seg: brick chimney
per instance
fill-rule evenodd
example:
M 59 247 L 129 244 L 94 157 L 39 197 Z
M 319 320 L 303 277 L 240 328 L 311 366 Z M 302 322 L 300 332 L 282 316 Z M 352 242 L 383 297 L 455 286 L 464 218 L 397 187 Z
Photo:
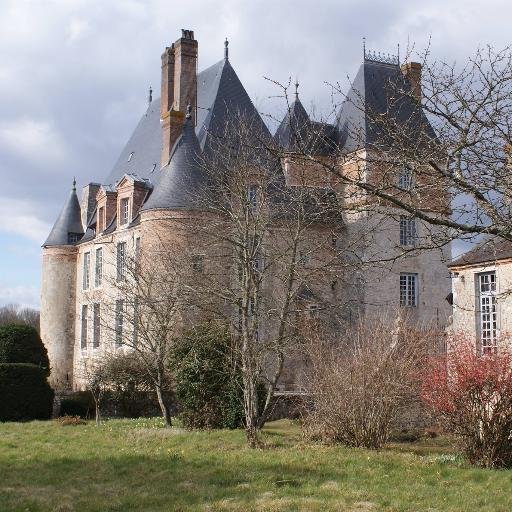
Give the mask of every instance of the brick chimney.
M 404 75 L 411 85 L 411 92 L 413 97 L 420 103 L 422 95 L 421 88 L 421 73 L 422 67 L 420 63 L 414 62 L 406 62 L 401 66 L 401 70 Z
M 198 44 L 194 37 L 194 32 L 190 30 L 182 30 L 182 37 L 175 42 L 171 47 L 166 48 L 162 56 L 161 108 L 161 120 L 163 139 L 161 161 L 161 167 L 165 166 L 169 161 L 172 149 L 181 132 L 188 104 L 192 105 L 192 117 L 195 123 L 196 119 L 197 97 L 197 66 Z

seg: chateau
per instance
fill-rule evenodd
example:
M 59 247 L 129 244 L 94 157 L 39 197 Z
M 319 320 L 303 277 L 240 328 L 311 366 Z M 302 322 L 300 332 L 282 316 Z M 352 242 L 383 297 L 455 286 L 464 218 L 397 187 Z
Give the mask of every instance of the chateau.
M 362 315 L 406 313 L 416 321 L 445 327 L 452 309 L 445 299 L 452 290 L 447 265 L 450 260 L 450 245 L 415 251 L 417 245 L 427 245 L 435 230 L 382 204 L 367 209 L 361 194 L 350 190 L 319 164 L 329 161 L 342 175 L 361 174 L 370 182 L 378 178 L 379 166 L 367 157 L 374 132 L 365 113 L 369 109 L 385 112 L 389 107 L 386 85 L 399 79 L 417 98 L 420 93 L 421 66 L 367 53 L 333 125 L 310 119 L 297 93 L 276 133 L 272 136 L 230 63 L 226 41 L 223 59 L 198 73 L 198 43 L 192 30 L 182 30 L 182 36 L 163 52 L 161 63 L 162 76 L 160 99 L 149 97 L 149 105 L 109 174 L 84 185 L 79 200 L 74 183 L 62 210 L 44 244 L 41 299 L 41 335 L 50 356 L 52 385 L 59 390 L 80 388 L 80 364 L 108 350 L 122 349 L 124 336 L 135 335 L 123 326 L 123 296 L 117 295 L 115 308 L 106 307 L 105 298 L 114 276 L 122 277 L 128 256 L 149 251 L 157 234 L 170 238 L 177 247 L 185 247 L 180 263 L 190 269 L 190 280 L 210 273 L 211 245 L 202 245 L 195 226 L 207 227 L 211 216 L 197 199 L 198 191 L 210 187 L 201 164 L 222 147 L 217 143 L 236 115 L 248 120 L 255 143 L 273 145 L 283 188 L 328 199 L 331 210 L 337 209 L 337 215 L 316 218 L 303 235 L 305 247 L 297 263 L 306 267 L 319 260 L 317 271 L 310 271 L 291 295 L 293 301 L 306 301 L 311 315 L 318 309 L 319 319 L 335 332 L 343 326 L 334 317 L 349 321 Z M 415 185 L 416 178 L 405 168 L 397 172 L 395 186 L 400 193 L 408 193 Z M 256 202 L 259 183 L 257 173 L 247 181 L 247 200 Z M 273 333 L 272 320 L 263 318 L 256 336 L 263 341 Z M 297 158 L 303 141 L 308 141 L 308 151 L 317 159 L 310 164 Z M 294 371 L 282 378 L 281 390 L 294 389 Z M 263 289 L 278 294 L 284 285 L 277 277 Z M 278 242 L 267 245 L 265 259 L 271 261 Z M 109 337 L 104 325 L 112 325 L 115 335 Z M 336 261 L 327 271 L 326 261 Z

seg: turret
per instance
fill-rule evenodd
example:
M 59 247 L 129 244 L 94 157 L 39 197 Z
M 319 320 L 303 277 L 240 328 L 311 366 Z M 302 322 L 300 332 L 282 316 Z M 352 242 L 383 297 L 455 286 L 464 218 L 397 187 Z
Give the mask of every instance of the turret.
M 50 384 L 57 390 L 64 390 L 72 388 L 73 358 L 73 353 L 75 334 L 75 298 L 77 255 L 77 248 L 75 244 L 84 234 L 81 219 L 81 211 L 74 182 L 73 187 L 69 196 L 43 247 L 42 264 L 41 305 L 41 337 L 47 349 L 51 367 Z

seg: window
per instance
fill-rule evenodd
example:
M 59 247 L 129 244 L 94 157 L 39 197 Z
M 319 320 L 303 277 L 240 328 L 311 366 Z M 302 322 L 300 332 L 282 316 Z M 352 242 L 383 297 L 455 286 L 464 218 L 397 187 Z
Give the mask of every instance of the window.
M 204 268 L 204 255 L 193 255 L 192 258 L 192 268 L 194 272 L 202 272 Z
M 123 319 L 124 301 L 121 299 L 117 300 L 116 299 L 115 316 L 115 342 L 116 346 L 121 346 L 123 342 Z
M 412 246 L 416 245 L 417 236 L 416 223 L 416 219 L 413 217 L 400 216 L 400 245 L 405 246 Z
M 134 298 L 133 313 L 133 347 L 136 347 L 138 342 L 138 338 L 139 318 L 139 303 L 138 298 Z
M 75 243 L 79 241 L 81 239 L 82 235 L 78 233 L 73 233 L 69 232 L 68 235 L 68 243 Z
M 87 347 L 87 341 L 88 321 L 87 317 L 88 313 L 88 306 L 86 305 L 82 305 L 81 320 L 81 349 L 86 351 Z
M 105 228 L 105 208 L 101 206 L 98 210 L 97 227 L 98 225 L 97 229 L 98 233 L 102 232 Z
M 101 321 L 100 312 L 100 303 L 95 303 L 93 307 L 93 349 L 99 348 L 100 344 L 100 319 Z
M 96 250 L 95 263 L 95 286 L 97 287 L 101 286 L 102 282 L 102 275 L 103 261 L 102 248 L 97 248 Z
M 121 201 L 121 225 L 126 225 L 129 221 L 129 198 L 122 198 Z
M 400 273 L 400 306 L 405 307 L 417 307 L 418 301 L 418 275 L 414 273 Z
M 83 290 L 87 290 L 89 288 L 90 282 L 90 252 L 86 252 L 85 254 L 84 252 L 83 267 Z
M 119 242 L 117 245 L 117 280 L 120 281 L 124 280 L 126 271 L 125 267 L 126 263 L 126 242 Z
M 479 323 L 479 330 L 481 349 L 482 354 L 488 354 L 496 351 L 496 345 L 498 329 L 497 328 L 497 313 L 496 290 L 496 272 L 487 272 L 478 274 L 477 287 L 479 303 L 478 319 Z
M 310 262 L 310 256 L 309 252 L 303 251 L 299 251 L 299 263 L 303 265 L 308 265 Z
M 256 185 L 249 185 L 247 188 L 247 198 L 249 205 L 250 211 L 255 212 L 257 208 L 258 192 L 258 186 Z
M 412 171 L 409 167 L 405 166 L 401 171 L 399 175 L 398 184 L 399 188 L 409 191 L 413 188 L 413 175 Z
M 318 304 L 309 304 L 307 307 L 307 315 L 310 319 L 314 319 L 318 318 L 320 309 L 320 305 Z

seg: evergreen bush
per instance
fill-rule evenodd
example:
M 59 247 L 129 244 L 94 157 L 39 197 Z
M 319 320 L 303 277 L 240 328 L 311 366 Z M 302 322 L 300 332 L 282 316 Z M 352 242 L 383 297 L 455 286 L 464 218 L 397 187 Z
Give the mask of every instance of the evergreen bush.
M 50 369 L 47 351 L 36 329 L 28 325 L 14 324 L 0 326 L 0 364 L 17 363 L 23 363 L 32 364 L 42 368 L 48 377 Z
M 184 334 L 174 345 L 172 355 L 172 366 L 175 370 L 176 394 L 180 410 L 180 415 L 184 425 L 190 428 L 236 428 L 241 426 L 244 418 L 243 398 L 240 369 L 237 364 L 230 335 L 226 328 L 212 322 L 195 327 Z
M 47 381 L 47 370 L 33 364 L 21 363 L 0 364 L 0 421 L 24 421 L 36 419 L 49 419 L 52 413 L 54 393 Z

